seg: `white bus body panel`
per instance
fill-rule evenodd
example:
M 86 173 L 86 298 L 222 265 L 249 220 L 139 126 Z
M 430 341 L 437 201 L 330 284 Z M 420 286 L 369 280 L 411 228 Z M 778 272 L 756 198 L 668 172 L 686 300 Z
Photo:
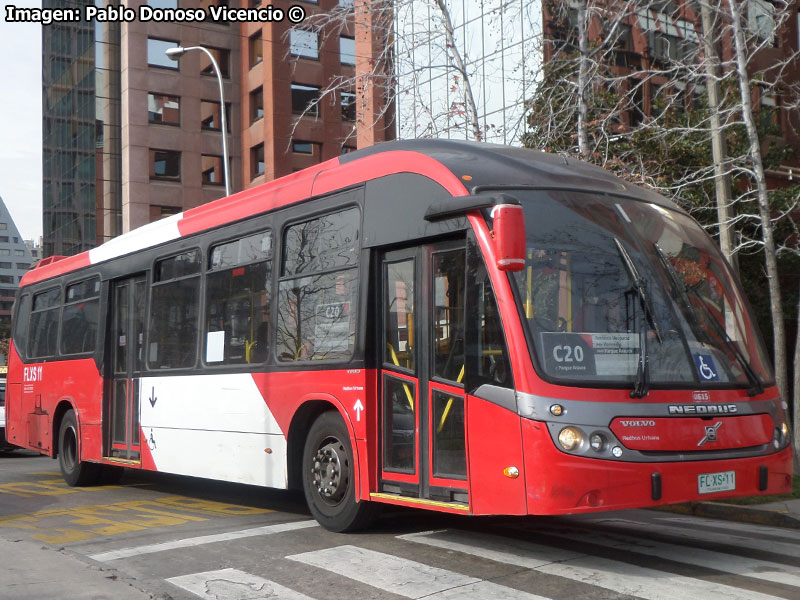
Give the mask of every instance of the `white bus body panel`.
M 198 375 L 170 377 L 144 377 L 140 379 L 140 425 L 142 432 L 142 445 L 146 443 L 158 471 L 286 489 L 287 485 L 287 451 L 286 438 L 266 404 L 251 374 Z

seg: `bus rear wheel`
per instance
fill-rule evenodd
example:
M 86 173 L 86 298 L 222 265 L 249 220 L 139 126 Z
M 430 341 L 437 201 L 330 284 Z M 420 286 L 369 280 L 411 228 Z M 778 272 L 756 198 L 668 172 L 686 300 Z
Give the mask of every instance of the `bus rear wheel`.
M 59 431 L 58 444 L 58 450 L 59 466 L 66 483 L 71 487 L 95 484 L 100 473 L 100 465 L 86 462 L 80 460 L 79 445 L 79 437 L 76 418 L 73 410 L 69 410 L 64 414 Z
M 340 415 L 334 411 L 322 413 L 312 424 L 305 442 L 303 457 L 303 485 L 305 497 L 312 515 L 322 526 L 331 531 L 342 532 L 352 531 L 366 527 L 377 517 L 379 506 L 367 501 L 356 502 L 355 497 L 354 464 L 352 448 L 348 431 Z

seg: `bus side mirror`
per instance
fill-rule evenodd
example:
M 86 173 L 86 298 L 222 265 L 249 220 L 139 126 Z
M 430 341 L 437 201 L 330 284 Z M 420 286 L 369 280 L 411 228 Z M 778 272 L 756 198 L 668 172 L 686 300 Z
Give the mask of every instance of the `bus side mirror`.
M 520 205 L 508 204 L 502 204 L 492 207 L 494 245 L 496 265 L 500 271 L 519 271 L 525 268 L 526 240 L 523 210 Z

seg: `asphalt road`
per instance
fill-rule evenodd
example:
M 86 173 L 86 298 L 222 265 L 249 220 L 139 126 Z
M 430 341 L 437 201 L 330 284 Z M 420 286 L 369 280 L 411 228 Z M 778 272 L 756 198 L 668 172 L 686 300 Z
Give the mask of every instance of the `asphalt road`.
M 435 600 L 552 599 L 726 599 L 800 598 L 800 531 L 688 517 L 657 511 L 627 511 L 570 517 L 500 518 L 455 517 L 410 510 L 389 510 L 372 530 L 357 534 L 333 534 L 315 525 L 299 494 L 177 476 L 128 472 L 119 485 L 71 489 L 64 484 L 55 461 L 28 452 L 0 453 L 0 539 L 27 542 L 64 553 L 88 566 L 128 582 L 132 597 L 187 599 L 251 600 L 263 598 L 332 600 L 422 598 Z M 4 592 L 0 581 L 0 598 L 15 598 L 15 592 Z M 24 585 L 16 588 L 17 597 L 25 597 Z

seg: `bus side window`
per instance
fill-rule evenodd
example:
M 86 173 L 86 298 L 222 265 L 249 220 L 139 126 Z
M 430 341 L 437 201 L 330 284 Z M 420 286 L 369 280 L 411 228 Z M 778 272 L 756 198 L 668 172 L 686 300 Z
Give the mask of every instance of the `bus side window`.
M 66 286 L 65 294 L 65 304 L 62 317 L 61 344 L 61 353 L 65 355 L 93 352 L 96 348 L 98 327 L 100 278 L 95 278 Z
M 466 330 L 467 391 L 473 391 L 481 385 L 487 384 L 510 388 L 513 384 L 510 362 L 498 308 L 487 270 L 478 245 L 472 236 L 468 236 L 467 268 L 467 301 Z
M 18 300 L 14 308 L 14 316 L 12 321 L 14 329 L 13 334 L 13 339 L 16 351 L 24 359 L 27 353 L 28 336 L 31 314 L 31 294 L 23 294 Z
M 160 260 L 155 263 L 148 343 L 148 368 L 153 369 L 185 368 L 194 366 L 196 361 L 197 335 L 199 328 L 199 302 L 201 259 L 200 250 L 191 250 L 181 254 Z
M 32 358 L 50 357 L 55 355 L 57 345 L 61 296 L 60 288 L 54 288 L 34 295 L 30 329 L 31 333 L 29 340 L 28 356 Z
M 354 353 L 357 319 L 358 259 L 360 248 L 359 230 L 360 212 L 356 207 L 345 210 L 288 226 L 284 233 L 284 248 L 279 293 L 276 352 L 280 361 L 333 360 L 349 360 Z
M 210 365 L 257 364 L 265 362 L 268 356 L 269 321 L 271 286 L 271 260 L 272 238 L 269 230 L 211 247 L 209 258 L 209 270 L 206 283 L 206 307 L 205 362 Z

